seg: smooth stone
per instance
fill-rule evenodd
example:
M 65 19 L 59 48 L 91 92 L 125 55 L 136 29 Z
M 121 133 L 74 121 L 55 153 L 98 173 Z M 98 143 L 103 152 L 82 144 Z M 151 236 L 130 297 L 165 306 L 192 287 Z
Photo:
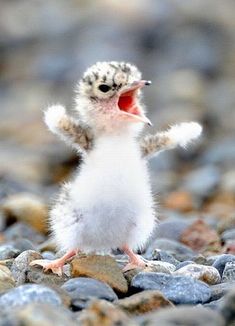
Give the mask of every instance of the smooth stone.
M 163 250 L 157 249 L 155 249 L 151 254 L 147 254 L 147 252 L 144 256 L 145 258 L 151 260 L 156 261 L 160 261 L 169 263 L 175 265 L 173 266 L 178 266 L 179 262 L 180 263 L 176 258 L 175 260 L 174 256 Z
M 214 192 L 220 181 L 221 174 L 219 169 L 216 167 L 212 165 L 207 165 L 209 166 L 204 166 L 187 174 L 183 181 L 181 186 L 182 188 L 200 198 L 202 197 L 202 198 L 206 197 L 210 195 Z
M 20 221 L 22 221 L 30 225 L 38 231 L 43 233 L 47 232 L 47 222 L 46 222 L 48 214 L 48 208 L 46 204 L 42 201 L 40 197 L 37 196 L 30 193 L 17 193 L 19 194 L 11 195 L 6 198 L 2 204 L 2 208 L 3 212 L 7 218 L 15 218 Z
M 157 229 L 154 232 L 154 238 L 158 239 L 163 238 L 178 241 L 180 240 L 180 237 L 182 233 L 191 223 L 191 222 L 185 219 L 181 218 L 172 218 L 174 219 L 169 219 L 159 222 Z
M 113 304 L 107 301 L 103 300 L 95 300 L 90 303 L 89 307 L 83 310 L 77 319 L 78 325 L 88 325 L 90 326 L 107 325 L 134 326 L 140 325 L 133 320 L 129 318 L 127 314 L 119 308 Z
M 16 222 L 5 230 L 4 233 L 5 238 L 9 241 L 23 238 L 27 239 L 33 243 L 37 244 L 43 242 L 45 239 L 44 235 L 38 232 L 32 227 L 23 222 Z
M 190 264 L 194 264 L 194 262 L 192 261 L 186 261 L 179 263 L 176 267 L 176 271 L 180 269 L 185 266 L 189 265 Z
M 78 325 L 74 319 L 73 315 L 70 311 L 63 307 L 58 308 L 50 304 L 42 303 L 31 303 L 22 308 L 12 315 L 15 315 L 15 319 L 20 325 L 29 326 L 40 326 L 38 325 L 49 326 L 53 325 L 60 326 L 74 326 Z
M 235 287 L 235 282 L 226 282 L 228 283 L 223 283 L 212 285 L 210 286 L 211 292 L 211 301 L 217 300 L 224 296 L 226 294 Z
M 225 231 L 221 234 L 221 240 L 225 242 L 229 240 L 235 240 L 235 228 L 232 228 L 234 229 L 230 229 Z
M 203 304 L 203 307 L 208 308 L 214 311 L 218 311 L 220 306 L 224 299 L 222 296 L 220 299 L 215 300 L 208 302 L 210 303 Z
M 0 264 L 0 295 L 9 290 L 15 287 L 15 281 L 10 270 L 5 266 Z
M 154 313 L 149 314 L 137 320 L 140 325 L 151 326 L 157 326 L 155 325 L 164 326 L 176 326 L 178 325 L 183 326 L 187 326 L 191 325 L 196 326 L 225 326 L 225 322 L 223 318 L 219 313 L 207 308 L 201 307 L 195 307 L 181 306 L 174 308 L 165 308 Z
M 30 262 L 34 260 L 40 259 L 43 257 L 39 253 L 31 250 L 27 250 L 20 254 L 14 261 L 11 268 L 12 273 L 16 281 L 16 284 L 19 285 L 26 283 L 30 283 L 43 284 L 51 286 L 55 285 L 60 286 L 66 282 L 68 278 L 64 273 L 61 277 L 55 274 L 50 273 L 46 273 L 40 268 L 30 266 Z
M 221 302 L 220 306 L 219 307 L 219 311 L 222 315 L 224 318 L 226 322 L 226 326 L 233 326 L 235 323 L 235 288 L 233 289 L 227 293 Z
M 226 161 L 231 162 L 235 161 L 235 138 L 230 137 L 228 138 L 222 139 L 221 141 L 217 142 L 211 146 L 202 154 L 200 158 L 200 162 L 203 164 L 212 164 L 225 163 Z
M 30 268 L 29 263 L 34 260 L 39 259 L 41 259 L 41 255 L 37 252 L 32 250 L 29 250 L 22 252 L 14 261 L 11 268 L 12 274 L 16 282 L 16 286 L 26 283 L 27 279 L 27 275 Z
M 158 249 L 165 251 L 170 254 L 179 261 L 182 261 L 190 259 L 195 255 L 195 253 L 192 249 L 185 245 L 180 243 L 173 240 L 162 238 L 163 239 L 158 239 L 151 243 L 146 252 L 146 255 L 151 256 L 155 249 L 156 250 L 160 250 Z
M 173 304 L 167 299 L 164 296 L 161 292 L 153 290 L 146 290 L 123 299 L 121 299 L 115 302 L 116 305 L 123 310 L 129 314 L 134 315 L 140 315 L 154 311 L 159 310 L 157 309 L 168 307 L 168 306 L 173 307 Z
M 5 260 L 10 258 L 14 258 L 18 256 L 20 254 L 20 250 L 16 248 L 15 247 L 13 244 L 4 244 L 0 245 L 0 260 Z
M 228 282 L 235 281 L 235 261 L 233 262 L 227 262 L 225 265 L 225 266 L 222 277 L 222 282 Z
M 221 277 L 222 277 L 225 266 L 227 262 L 235 262 L 235 255 L 227 254 L 223 254 L 219 256 L 215 261 L 212 266 L 216 268 L 219 272 Z
M 139 290 L 158 290 L 163 293 L 164 296 L 171 301 L 177 304 L 189 304 L 204 303 L 209 301 L 211 296 L 211 291 L 208 285 L 203 282 L 199 281 L 187 276 L 174 275 L 170 275 L 161 273 L 140 273 L 132 279 L 131 286 Z
M 72 307 L 74 311 L 80 310 L 86 307 L 89 301 L 94 298 L 107 300 L 111 302 L 118 299 L 117 295 L 115 293 L 110 286 L 102 282 L 95 279 L 83 277 L 73 278 L 69 280 L 62 285 L 62 289 L 68 293 L 72 300 Z
M 196 264 L 189 264 L 174 272 L 174 275 L 182 275 L 189 276 L 195 279 L 200 280 L 210 285 L 217 284 L 221 281 L 221 278 L 219 273 L 217 269 L 211 266 L 207 266 Z
M 55 254 L 53 252 L 49 251 L 45 251 L 41 254 L 43 258 L 43 259 L 50 260 L 55 260 L 56 258 Z
M 20 238 L 15 240 L 11 242 L 10 242 L 15 248 L 20 250 L 21 253 L 27 250 L 32 250 L 36 251 L 36 246 L 29 240 L 24 238 Z
M 76 258 L 72 260 L 71 265 L 71 273 L 72 277 L 78 277 L 82 276 L 96 279 L 109 285 L 115 290 L 119 292 L 126 293 L 128 289 L 127 281 L 124 277 L 122 272 L 114 258 L 110 256 L 92 255 L 82 256 Z
M 222 249 L 221 248 L 221 243 L 220 238 L 217 232 L 211 227 L 202 219 L 197 219 L 182 233 L 181 238 L 181 242 L 183 243 L 191 248 L 196 251 L 200 251 L 202 253 L 209 251 L 213 251 L 217 252 Z
M 0 309 L 10 310 L 11 309 L 24 306 L 30 303 L 42 303 L 51 304 L 59 307 L 62 303 L 62 301 L 58 294 L 53 290 L 43 285 L 35 284 L 24 284 L 7 292 L 0 297 Z

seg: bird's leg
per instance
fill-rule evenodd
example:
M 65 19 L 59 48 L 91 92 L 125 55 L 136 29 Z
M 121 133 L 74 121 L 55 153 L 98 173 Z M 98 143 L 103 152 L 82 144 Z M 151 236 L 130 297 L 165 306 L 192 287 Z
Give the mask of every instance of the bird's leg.
M 146 262 L 138 255 L 134 253 L 132 249 L 129 246 L 125 245 L 121 248 L 125 254 L 129 257 L 129 262 L 123 269 L 124 272 L 132 269 L 139 268 L 143 268 L 147 266 Z
M 53 260 L 46 260 L 41 259 L 35 260 L 30 263 L 30 266 L 34 266 L 37 265 L 42 266 L 44 271 L 46 271 L 50 270 L 54 273 L 60 276 L 62 275 L 63 271 L 63 267 L 67 260 L 71 258 L 77 254 L 78 252 L 78 250 L 69 250 L 65 255 L 60 258 Z

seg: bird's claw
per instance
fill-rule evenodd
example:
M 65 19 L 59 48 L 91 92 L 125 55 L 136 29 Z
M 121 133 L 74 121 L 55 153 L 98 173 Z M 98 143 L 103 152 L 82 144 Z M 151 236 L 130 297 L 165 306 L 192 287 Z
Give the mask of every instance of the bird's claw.
M 63 268 L 64 262 L 62 264 L 62 262 L 58 260 L 53 261 L 44 259 L 38 259 L 38 260 L 31 261 L 29 265 L 32 266 L 41 266 L 45 272 L 50 271 L 48 270 L 52 271 L 52 273 L 59 275 L 57 276 L 62 276 L 63 272 Z
M 123 270 L 121 271 L 126 272 L 130 270 L 137 269 L 143 269 L 147 267 L 148 266 L 147 262 L 146 262 L 143 260 L 139 258 L 139 259 L 134 261 L 130 261 L 123 269 Z

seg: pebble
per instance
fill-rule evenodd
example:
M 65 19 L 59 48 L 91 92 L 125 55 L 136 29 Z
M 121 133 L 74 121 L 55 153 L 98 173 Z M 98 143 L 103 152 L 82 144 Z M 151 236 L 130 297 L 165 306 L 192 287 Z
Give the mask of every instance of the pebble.
M 174 256 L 163 250 L 157 249 L 156 249 L 150 254 L 145 253 L 144 257 L 149 260 L 160 261 L 166 262 L 175 265 L 173 266 L 178 266 L 179 262 L 180 263 L 176 258 L 175 260 Z
M 30 262 L 37 259 L 41 259 L 41 255 L 37 252 L 32 250 L 27 250 L 20 254 L 14 261 L 11 268 L 12 274 L 16 282 L 16 285 L 20 285 L 26 283 L 27 279 L 27 275 L 30 268 L 29 265 Z
M 214 230 L 201 219 L 199 219 L 194 222 L 182 233 L 181 238 L 181 242 L 193 249 L 202 252 L 210 251 L 211 252 L 217 252 L 221 249 L 221 245 L 220 240 L 218 233 Z
M 44 235 L 38 232 L 29 225 L 23 222 L 17 222 L 7 228 L 4 232 L 5 239 L 9 241 L 23 238 L 28 240 L 35 244 L 42 243 L 45 239 Z
M 192 278 L 200 280 L 210 285 L 220 283 L 221 279 L 220 275 L 217 269 L 211 266 L 207 266 L 196 264 L 188 264 L 174 272 L 174 275 L 183 275 L 192 277 Z
M 60 306 L 62 303 L 62 301 L 58 294 L 53 290 L 43 285 L 35 284 L 25 284 L 19 286 L 16 288 L 12 289 L 0 297 L 0 309 L 10 310 L 11 309 L 21 307 L 29 303 L 37 302 L 55 305 L 56 306 Z
M 75 326 L 78 324 L 74 320 L 72 313 L 70 311 L 63 307 L 58 308 L 50 304 L 40 303 L 31 303 L 17 311 L 13 313 L 15 321 L 20 325 L 29 326 L 40 326 L 38 325 L 49 326 L 53 325 L 60 326 Z
M 227 293 L 232 289 L 235 288 L 235 282 L 228 282 L 226 283 L 221 283 L 210 286 L 211 292 L 211 301 L 214 301 L 220 299 Z
M 71 273 L 72 277 L 79 277 L 81 276 L 94 278 L 98 280 L 108 284 L 115 290 L 119 292 L 126 293 L 128 289 L 127 282 L 123 275 L 114 258 L 110 256 L 92 255 L 87 256 L 81 256 L 72 260 L 71 265 Z
M 224 318 L 226 322 L 226 326 L 233 326 L 235 323 L 235 304 L 234 306 L 235 298 L 235 289 L 233 288 L 221 301 L 221 303 L 218 310 L 222 315 Z
M 215 261 L 212 266 L 216 268 L 219 272 L 221 277 L 222 277 L 225 266 L 227 262 L 235 262 L 235 255 L 225 254 L 223 254 L 219 256 L 218 257 Z
M 184 218 L 175 218 L 173 219 L 168 219 L 164 221 L 159 222 L 158 226 L 155 232 L 154 233 L 154 238 L 157 239 L 163 238 L 178 241 L 180 240 L 181 233 L 192 223 Z
M 181 186 L 184 189 L 188 192 L 200 198 L 204 198 L 207 197 L 213 193 L 218 185 L 220 181 L 221 174 L 219 169 L 213 165 L 208 165 L 201 167 L 198 169 L 191 172 L 185 177 Z
M 135 321 L 130 319 L 125 312 L 111 303 L 104 300 L 95 300 L 90 304 L 88 308 L 83 310 L 78 319 L 78 325 L 91 326 L 105 325 L 109 326 L 113 325 L 128 326 L 136 326 L 138 325 Z
M 221 240 L 225 242 L 227 242 L 229 240 L 235 240 L 235 228 L 232 229 L 231 229 L 224 231 L 221 235 Z
M 169 209 L 183 212 L 192 211 L 195 206 L 192 196 L 189 191 L 176 191 L 167 195 L 163 204 L 164 204 L 165 207 Z
M 155 250 L 160 250 L 158 249 L 165 251 L 170 254 L 176 259 L 179 261 L 182 261 L 190 259 L 195 255 L 195 253 L 192 249 L 185 245 L 173 240 L 162 238 L 163 239 L 158 239 L 154 241 L 154 242 L 150 244 L 146 251 L 146 255 L 149 257 L 153 254 Z
M 0 295 L 9 290 L 15 287 L 15 281 L 12 275 L 10 270 L 5 266 L 0 264 Z
M 86 307 L 89 301 L 94 298 L 107 300 L 111 302 L 118 299 L 117 295 L 115 293 L 110 286 L 102 282 L 95 279 L 83 277 L 73 278 L 67 281 L 62 285 L 62 289 L 68 293 L 72 300 L 72 307 L 74 311 L 80 310 Z
M 179 304 L 191 304 L 204 303 L 209 301 L 211 296 L 211 291 L 208 285 L 203 282 L 199 281 L 187 276 L 174 275 L 170 275 L 161 273 L 140 273 L 132 279 L 131 286 L 139 290 L 158 290 L 163 293 L 165 297 L 174 303 Z
M 164 296 L 161 292 L 153 290 L 146 290 L 123 299 L 118 300 L 118 301 L 114 303 L 120 308 L 129 314 L 134 315 L 140 315 L 154 311 L 159 309 L 162 308 L 169 307 L 167 306 L 173 307 L 173 304 L 167 299 Z
M 235 261 L 233 262 L 227 262 L 225 265 L 225 266 L 222 277 L 222 282 L 228 282 L 235 281 Z
M 41 232 L 47 232 L 47 225 L 46 221 L 48 213 L 48 209 L 46 205 L 42 201 L 40 198 L 35 195 L 28 193 L 17 193 L 19 194 L 11 195 L 5 199 L 2 205 L 2 209 L 7 219 L 16 218 L 17 220 L 22 221 L 30 225 L 38 231 Z
M 140 325 L 153 326 L 157 325 L 162 326 L 176 326 L 178 325 L 183 326 L 183 325 L 187 326 L 191 325 L 196 326 L 225 326 L 225 322 L 222 316 L 217 312 L 210 309 L 205 308 L 201 307 L 195 307 L 182 306 L 175 308 L 166 308 L 162 310 L 157 311 L 156 313 L 152 313 L 139 319 Z
M 13 244 L 4 244 L 0 245 L 0 260 L 5 260 L 10 258 L 14 258 L 18 256 L 20 254 L 20 250 L 16 248 L 15 247 Z

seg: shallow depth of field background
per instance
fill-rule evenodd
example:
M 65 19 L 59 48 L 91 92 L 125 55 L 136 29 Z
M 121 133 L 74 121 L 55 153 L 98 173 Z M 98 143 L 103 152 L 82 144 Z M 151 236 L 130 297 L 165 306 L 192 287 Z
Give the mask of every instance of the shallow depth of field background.
M 176 122 L 195 120 L 203 123 L 204 131 L 203 138 L 187 151 L 179 150 L 166 153 L 151 161 L 151 178 L 154 192 L 159 194 L 161 205 L 164 201 L 163 197 L 176 189 L 188 191 L 193 197 L 193 209 L 203 208 L 202 203 L 209 198 L 220 200 L 224 212 L 231 213 L 234 202 L 235 182 L 235 136 L 234 132 L 235 116 L 235 2 L 231 0 L 131 0 L 127 1 L 109 0 L 92 1 L 86 0 L 31 0 L 2 0 L 0 4 L 0 170 L 1 199 L 9 194 L 21 191 L 27 191 L 39 194 L 49 202 L 61 181 L 67 178 L 75 166 L 77 159 L 73 152 L 49 132 L 43 122 L 43 110 L 50 104 L 60 102 L 70 109 L 74 106 L 74 90 L 76 83 L 86 68 L 97 61 L 121 60 L 135 63 L 143 73 L 143 78 L 152 80 L 152 86 L 143 91 L 148 110 L 148 115 L 155 126 L 148 131 L 153 132 L 157 129 L 163 129 Z

